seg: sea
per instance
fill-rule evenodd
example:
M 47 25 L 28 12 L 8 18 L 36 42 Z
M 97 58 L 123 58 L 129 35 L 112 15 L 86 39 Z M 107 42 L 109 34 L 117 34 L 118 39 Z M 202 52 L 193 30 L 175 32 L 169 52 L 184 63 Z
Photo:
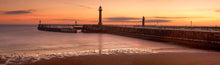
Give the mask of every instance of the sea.
M 99 33 L 84 33 L 80 32 L 76 33 L 65 33 L 57 32 L 41 31 L 37 29 L 37 25 L 13 24 L 1 24 L 0 27 L 0 65 L 11 64 L 20 64 L 28 61 L 35 62 L 41 59 L 48 59 L 56 57 L 61 57 L 59 58 L 71 56 L 87 55 L 118 54 L 124 53 L 127 54 L 144 54 L 165 53 L 169 53 L 184 52 L 188 53 L 209 52 L 205 50 L 195 49 L 190 48 L 174 45 L 173 45 L 167 42 L 159 42 L 153 41 L 134 38 L 116 35 L 111 34 Z

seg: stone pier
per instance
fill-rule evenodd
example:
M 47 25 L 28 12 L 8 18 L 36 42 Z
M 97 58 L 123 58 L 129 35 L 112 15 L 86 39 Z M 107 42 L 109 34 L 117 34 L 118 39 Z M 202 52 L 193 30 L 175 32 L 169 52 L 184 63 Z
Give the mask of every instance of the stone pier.
M 208 49 L 213 49 L 220 50 L 220 32 L 212 31 L 193 30 L 188 29 L 182 30 L 174 29 L 156 28 L 138 27 L 131 27 L 113 26 L 109 26 L 91 25 L 84 25 L 83 28 L 84 32 L 88 32 L 103 33 L 107 33 L 121 35 L 126 36 L 139 38 L 144 39 L 160 41 L 174 43 L 174 44 L 183 45 L 189 47 L 194 47 Z

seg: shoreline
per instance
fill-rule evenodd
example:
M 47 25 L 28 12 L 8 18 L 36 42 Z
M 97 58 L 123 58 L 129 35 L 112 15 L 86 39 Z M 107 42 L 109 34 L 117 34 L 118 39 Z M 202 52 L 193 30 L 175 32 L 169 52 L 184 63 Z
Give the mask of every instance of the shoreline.
M 110 55 L 90 55 L 76 56 L 60 58 L 53 58 L 48 60 L 44 59 L 41 60 L 33 63 L 27 63 L 24 65 L 211 65 L 216 65 L 220 64 L 220 62 L 217 60 L 220 60 L 220 53 L 216 52 L 211 52 L 213 53 L 162 53 L 144 54 L 128 54 Z
M 27 55 L 18 55 L 6 56 L 2 55 L 2 57 L 0 54 L 0 64 L 11 65 L 21 65 L 29 63 L 29 64 L 33 62 L 39 62 L 43 60 L 51 60 L 55 58 L 66 59 L 64 58 L 73 57 L 78 57 L 80 58 L 82 56 L 122 56 L 122 58 L 125 54 L 126 56 L 129 55 L 147 55 L 147 57 L 150 53 L 150 55 L 154 54 L 169 53 L 215 53 L 215 51 L 209 51 L 193 49 L 177 48 L 170 48 L 154 49 L 146 49 L 130 48 L 120 48 L 122 49 L 118 48 L 120 49 L 108 49 L 102 50 L 100 53 L 100 50 L 94 50 L 80 51 L 76 52 L 78 51 L 57 53 L 45 54 L 39 54 L 29 55 L 31 56 Z M 105 58 L 103 59 L 109 59 L 107 58 L 103 57 Z M 65 62 L 67 61 L 63 61 L 61 62 Z

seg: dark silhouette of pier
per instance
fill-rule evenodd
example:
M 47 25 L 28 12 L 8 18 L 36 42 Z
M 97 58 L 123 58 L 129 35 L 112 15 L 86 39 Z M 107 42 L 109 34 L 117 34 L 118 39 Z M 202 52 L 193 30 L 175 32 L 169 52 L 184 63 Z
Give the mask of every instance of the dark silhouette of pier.
M 38 26 L 38 30 L 49 31 L 58 32 L 62 32 L 73 33 L 77 33 L 77 30 L 82 30 L 83 29 L 83 25 L 81 24 L 71 24 L 73 25 L 69 24 L 39 24 Z

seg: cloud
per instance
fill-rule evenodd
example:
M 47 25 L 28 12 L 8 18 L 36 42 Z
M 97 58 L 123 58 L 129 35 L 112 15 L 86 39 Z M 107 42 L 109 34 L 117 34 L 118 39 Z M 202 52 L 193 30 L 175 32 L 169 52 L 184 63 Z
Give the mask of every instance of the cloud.
M 177 18 L 175 19 L 179 18 L 177 19 L 182 18 L 191 18 L 189 17 L 151 17 L 154 18 Z
M 0 14 L 4 14 L 5 11 L 1 11 L 0 9 Z
M 98 4 L 91 0 L 82 0 L 83 2 L 84 3 L 79 3 L 79 7 L 89 9 L 96 9 L 97 5 Z
M 92 7 L 84 5 L 80 5 L 78 6 L 82 8 L 93 9 Z
M 220 12 L 220 8 L 219 10 L 214 11 L 216 12 Z
M 16 10 L 14 11 L 5 11 L 4 14 L 9 14 L 7 15 L 16 14 L 25 14 L 32 13 L 33 10 Z
M 53 19 L 51 20 L 60 21 L 75 21 L 75 19 Z
M 192 18 L 208 18 L 206 17 L 151 17 L 149 18 L 154 18 L 167 19 L 179 19 Z
M 103 22 L 137 22 L 141 19 L 140 18 L 130 17 L 111 17 L 107 18 L 103 18 L 106 20 Z
M 146 22 L 171 22 L 171 20 L 159 20 L 156 19 L 152 20 L 146 20 Z
M 104 18 L 104 22 L 140 22 L 143 20 L 141 18 L 129 17 L 111 17 L 109 18 Z M 171 20 L 159 19 L 155 19 L 147 20 L 146 18 L 146 22 L 171 22 Z

